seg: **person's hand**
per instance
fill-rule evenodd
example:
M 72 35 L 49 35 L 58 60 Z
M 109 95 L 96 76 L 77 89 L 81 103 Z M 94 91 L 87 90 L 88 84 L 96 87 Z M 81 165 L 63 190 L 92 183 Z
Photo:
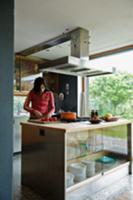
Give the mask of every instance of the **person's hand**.
M 36 110 L 33 111 L 34 116 L 38 119 L 42 117 L 43 117 L 42 113 Z
M 45 114 L 43 117 L 47 118 L 51 118 L 52 114 L 48 113 L 49 114 Z

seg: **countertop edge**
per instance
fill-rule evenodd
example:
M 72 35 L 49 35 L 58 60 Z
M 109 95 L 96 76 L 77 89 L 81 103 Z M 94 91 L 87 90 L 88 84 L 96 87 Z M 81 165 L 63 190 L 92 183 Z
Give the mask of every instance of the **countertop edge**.
M 133 122 L 132 120 L 120 119 L 120 120 L 113 122 L 103 122 L 99 124 L 89 124 L 89 121 L 88 123 L 82 122 L 66 123 L 62 123 L 62 122 L 51 124 L 52 123 L 48 124 L 42 124 L 30 122 L 22 122 L 19 124 L 23 125 L 27 125 L 34 126 L 42 128 L 62 131 L 66 133 L 78 131 L 91 130 L 103 128 L 115 126 L 130 124 L 132 124 Z

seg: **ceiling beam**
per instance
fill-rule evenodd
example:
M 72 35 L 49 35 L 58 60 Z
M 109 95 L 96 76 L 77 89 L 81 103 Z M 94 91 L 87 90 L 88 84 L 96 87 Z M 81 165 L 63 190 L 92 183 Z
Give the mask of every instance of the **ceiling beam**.
M 70 40 L 71 39 L 71 35 L 70 33 L 72 32 L 67 32 L 69 33 L 64 33 L 58 36 L 43 42 L 38 44 L 26 49 L 19 52 L 17 52 L 17 55 L 29 56 L 30 55 L 38 52 L 52 47 L 65 42 Z
M 40 43 L 31 47 L 16 53 L 16 55 L 28 56 L 38 52 L 52 47 L 68 41 L 72 39 L 73 35 L 73 33 L 77 32 L 83 28 L 78 27 L 70 31 L 63 33 L 60 35 L 50 39 L 46 41 Z
M 112 49 L 107 51 L 100 52 L 95 54 L 90 55 L 89 58 L 92 59 L 99 58 L 100 57 L 107 56 L 113 54 L 119 53 L 130 50 L 133 50 L 133 45 L 126 45 L 128 46 L 124 46 L 119 48 Z

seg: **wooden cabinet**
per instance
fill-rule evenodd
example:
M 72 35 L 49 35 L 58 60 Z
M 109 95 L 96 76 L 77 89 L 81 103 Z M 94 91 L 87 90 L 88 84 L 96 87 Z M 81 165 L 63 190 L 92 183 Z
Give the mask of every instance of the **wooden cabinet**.
M 32 75 L 38 74 L 39 72 L 39 65 L 41 62 L 41 60 L 36 60 L 28 57 L 16 55 L 15 60 L 15 64 L 14 79 L 15 77 L 14 85 L 14 89 L 17 90 L 21 91 L 24 90 L 29 90 L 28 86 L 23 84 L 22 83 L 22 78 L 25 77 Z

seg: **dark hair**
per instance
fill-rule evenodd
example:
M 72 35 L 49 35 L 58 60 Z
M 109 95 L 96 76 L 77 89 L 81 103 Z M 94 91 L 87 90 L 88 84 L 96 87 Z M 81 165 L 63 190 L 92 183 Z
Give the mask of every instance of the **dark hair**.
M 34 83 L 33 90 L 35 93 L 39 93 L 41 90 L 40 86 L 43 84 L 46 88 L 46 85 L 44 79 L 41 77 L 39 77 L 35 79 Z

